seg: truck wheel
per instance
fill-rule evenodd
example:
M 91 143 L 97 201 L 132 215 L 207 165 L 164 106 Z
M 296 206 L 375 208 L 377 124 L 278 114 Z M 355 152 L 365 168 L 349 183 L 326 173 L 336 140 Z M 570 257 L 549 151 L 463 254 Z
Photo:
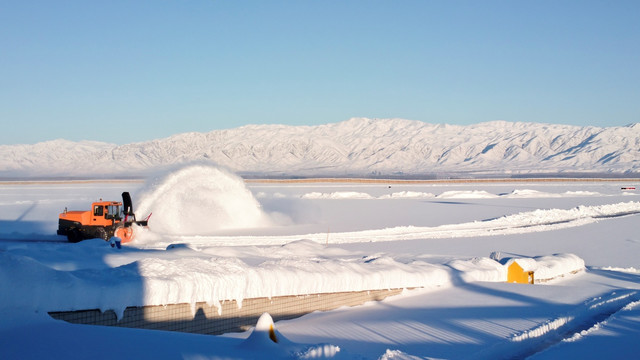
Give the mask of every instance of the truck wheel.
M 79 230 L 74 228 L 68 231 L 67 236 L 69 242 L 74 243 L 80 242 L 82 239 L 82 235 L 81 235 Z
M 108 235 L 105 229 L 103 228 L 97 228 L 95 235 L 96 237 L 105 240 L 103 241 L 107 241 L 109 240 Z

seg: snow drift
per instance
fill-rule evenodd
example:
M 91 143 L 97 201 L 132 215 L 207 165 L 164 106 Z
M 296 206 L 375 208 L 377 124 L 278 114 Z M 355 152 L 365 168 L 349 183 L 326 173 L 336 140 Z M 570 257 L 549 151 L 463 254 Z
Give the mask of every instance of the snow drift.
M 220 302 L 227 300 L 236 300 L 240 307 L 244 299 L 253 298 L 389 289 L 423 288 L 430 289 L 451 286 L 455 278 L 468 282 L 482 281 L 503 282 L 507 280 L 505 266 L 490 258 L 455 259 L 447 264 L 433 264 L 421 260 L 407 259 L 382 254 L 366 256 L 345 253 L 339 258 L 329 256 L 334 250 L 310 241 L 297 241 L 269 251 L 276 259 L 264 258 L 252 264 L 235 257 L 213 256 L 206 252 L 189 249 L 170 249 L 153 257 L 145 257 L 117 267 L 101 269 L 80 269 L 72 271 L 58 270 L 21 255 L 0 252 L 0 261 L 7 266 L 0 267 L 0 285 L 13 291 L 0 293 L 0 302 L 5 307 L 27 309 L 31 311 L 57 311 L 91 309 L 114 310 L 120 317 L 128 306 L 160 305 L 190 303 L 195 315 L 195 304 L 202 301 L 221 309 Z M 584 260 L 572 254 L 558 254 L 537 258 L 537 271 L 549 278 L 564 275 L 584 269 Z M 109 245 L 101 240 L 87 240 L 83 245 L 97 251 L 109 251 Z M 315 253 L 314 257 L 307 256 L 310 249 Z M 34 282 L 42 285 L 33 288 Z
M 531 258 L 506 258 L 501 260 L 504 264 L 505 268 L 509 268 L 514 261 L 525 271 L 533 271 L 535 275 L 535 279 L 536 283 L 549 281 L 566 275 L 580 272 L 585 270 L 585 264 L 583 259 L 573 254 L 557 254 L 550 256 L 542 256 Z

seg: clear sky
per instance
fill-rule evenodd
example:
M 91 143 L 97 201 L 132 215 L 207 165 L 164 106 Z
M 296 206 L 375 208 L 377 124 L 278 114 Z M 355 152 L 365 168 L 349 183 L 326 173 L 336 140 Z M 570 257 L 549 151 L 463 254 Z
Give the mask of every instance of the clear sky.
M 204 0 L 170 1 L 0 0 L 0 144 L 34 143 L 53 139 L 96 140 L 122 144 L 166 137 L 177 133 L 232 128 L 248 124 L 312 125 L 338 122 L 354 117 L 388 118 L 395 117 L 435 123 L 466 124 L 497 120 L 605 126 L 617 126 L 640 122 L 640 1 L 553 0 L 549 1 L 373 1 L 224 1 Z

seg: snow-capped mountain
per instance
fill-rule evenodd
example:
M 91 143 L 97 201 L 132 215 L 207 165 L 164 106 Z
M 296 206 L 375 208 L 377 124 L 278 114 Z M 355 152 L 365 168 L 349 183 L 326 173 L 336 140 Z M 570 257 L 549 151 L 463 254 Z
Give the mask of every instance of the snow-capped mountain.
M 456 174 L 473 176 L 498 175 L 578 173 L 597 174 L 608 173 L 621 175 L 640 172 L 640 123 L 621 127 L 584 127 L 536 123 L 517 123 L 497 121 L 465 126 L 435 124 L 399 119 L 378 119 L 354 118 L 344 122 L 314 126 L 250 125 L 228 130 L 218 130 L 205 133 L 185 133 L 151 141 L 121 145 L 97 142 L 56 140 L 29 145 L 0 145 L 0 176 L 137 176 L 158 168 L 189 162 L 211 161 L 244 175 L 269 176 L 410 176 L 429 177 Z

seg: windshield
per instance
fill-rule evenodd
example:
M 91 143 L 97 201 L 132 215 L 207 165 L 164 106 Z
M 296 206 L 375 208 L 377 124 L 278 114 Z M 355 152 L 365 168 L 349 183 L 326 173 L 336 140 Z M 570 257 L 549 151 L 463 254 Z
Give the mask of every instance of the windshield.
M 119 219 L 121 218 L 120 211 L 120 206 L 116 205 L 110 205 L 108 206 L 107 207 L 107 216 L 108 218 Z

